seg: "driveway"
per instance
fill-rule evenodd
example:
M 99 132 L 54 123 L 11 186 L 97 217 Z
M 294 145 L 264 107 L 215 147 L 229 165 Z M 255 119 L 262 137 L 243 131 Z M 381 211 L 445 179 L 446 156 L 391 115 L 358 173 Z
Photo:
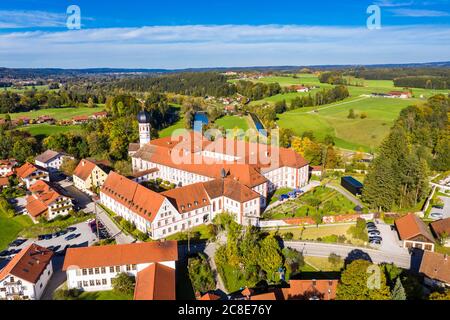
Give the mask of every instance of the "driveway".
M 403 254 L 408 251 L 402 247 L 402 243 L 398 236 L 396 229 L 391 230 L 391 225 L 385 223 L 377 220 L 376 225 L 381 234 L 382 240 L 381 247 L 380 245 L 378 249 L 386 253 L 399 254 Z

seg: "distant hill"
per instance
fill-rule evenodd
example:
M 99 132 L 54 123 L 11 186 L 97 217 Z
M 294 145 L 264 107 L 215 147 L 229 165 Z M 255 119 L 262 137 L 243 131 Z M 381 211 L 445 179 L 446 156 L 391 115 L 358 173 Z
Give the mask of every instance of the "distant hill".
M 416 63 L 396 64 L 355 65 L 327 65 L 271 66 L 228 67 L 200 68 L 172 69 L 151 69 L 139 68 L 135 69 L 131 68 L 97 68 L 75 69 L 49 68 L 10 68 L 0 67 L 0 79 L 5 77 L 14 78 L 55 77 L 94 75 L 133 74 L 154 74 L 184 72 L 195 72 L 216 71 L 220 72 L 229 71 L 258 71 L 262 72 L 277 71 L 291 71 L 303 68 L 307 68 L 319 70 L 328 69 L 363 68 L 450 68 L 450 61 L 443 62 Z

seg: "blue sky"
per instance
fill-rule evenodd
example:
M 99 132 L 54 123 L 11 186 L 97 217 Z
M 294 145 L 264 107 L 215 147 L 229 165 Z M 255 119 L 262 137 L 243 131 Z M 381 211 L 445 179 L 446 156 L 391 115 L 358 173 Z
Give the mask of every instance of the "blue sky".
M 142 1 L 66 0 L 3 0 L 0 4 L 0 66 L 13 67 L 59 67 L 74 68 L 97 67 L 170 68 L 231 66 L 342 64 L 364 64 L 422 62 L 450 60 L 450 0 L 375 0 L 305 1 L 229 0 L 225 1 L 203 0 Z M 68 30 L 65 25 L 67 7 L 74 4 L 81 8 L 82 30 Z M 381 7 L 381 30 L 368 30 L 366 26 L 367 15 L 366 10 L 371 3 Z

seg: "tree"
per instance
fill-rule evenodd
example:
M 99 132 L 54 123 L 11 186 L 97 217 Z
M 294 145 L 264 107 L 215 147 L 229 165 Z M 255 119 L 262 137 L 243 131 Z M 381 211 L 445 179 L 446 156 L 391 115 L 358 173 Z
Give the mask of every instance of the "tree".
M 72 176 L 74 171 L 77 166 L 79 162 L 77 159 L 71 159 L 67 157 L 65 157 L 61 165 L 60 170 L 67 176 Z
M 347 118 L 350 119 L 355 119 L 356 117 L 356 113 L 355 115 L 354 109 L 349 109 L 349 112 Z
M 282 253 L 284 257 L 285 263 L 284 262 L 288 274 L 291 275 L 295 274 L 297 272 L 305 265 L 304 258 L 301 252 L 297 251 L 298 250 L 287 248 L 282 249 Z
M 130 161 L 121 160 L 119 161 L 117 161 L 114 165 L 114 170 L 120 174 L 126 176 L 131 174 L 132 172 L 132 168 L 130 163 L 128 162 Z
M 450 289 L 449 291 L 448 289 L 443 292 L 439 292 L 439 291 L 434 292 L 429 295 L 429 300 L 450 300 Z
M 282 257 L 280 251 L 279 243 L 278 242 L 273 235 L 269 235 L 261 241 L 260 246 L 259 259 L 258 259 L 261 269 L 265 271 L 269 280 L 275 281 L 275 275 L 279 268 L 283 265 Z
M 371 268 L 376 271 L 379 267 L 365 260 L 355 260 L 346 266 L 341 275 L 341 278 L 337 288 L 337 294 L 336 298 L 339 300 L 390 300 L 390 292 L 386 283 L 386 279 L 383 273 L 379 269 L 379 272 L 375 274 L 371 272 Z
M 123 272 L 122 272 L 112 279 L 112 286 L 114 291 L 124 294 L 129 295 L 133 294 L 135 286 L 135 278 Z
M 399 277 L 398 277 L 396 281 L 395 285 L 391 293 L 391 296 L 392 300 L 406 300 L 406 295 L 405 290 Z
M 212 290 L 214 290 L 216 286 L 213 273 L 206 257 L 204 254 L 200 253 L 198 256 L 189 258 L 188 261 L 188 267 L 189 277 L 191 281 L 193 287 L 196 292 L 206 292 Z
M 328 262 L 329 262 L 335 267 L 336 267 L 342 264 L 342 260 L 341 256 L 334 253 L 331 253 L 328 258 Z

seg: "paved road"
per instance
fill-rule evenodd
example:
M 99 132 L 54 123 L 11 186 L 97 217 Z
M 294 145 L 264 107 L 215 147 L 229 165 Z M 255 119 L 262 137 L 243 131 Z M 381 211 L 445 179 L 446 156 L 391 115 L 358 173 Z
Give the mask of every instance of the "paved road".
M 131 243 L 136 240 L 132 237 L 123 233 L 121 229 L 115 224 L 107 213 L 97 204 L 97 217 L 103 224 L 106 228 L 109 234 L 116 239 L 117 244 L 122 244 Z M 91 197 L 74 187 L 73 183 L 65 181 L 59 182 L 67 191 L 71 197 L 73 197 L 77 205 L 84 211 L 88 213 L 96 213 L 95 209 L 95 205 Z
M 370 259 L 373 263 L 383 263 L 381 262 L 393 263 L 400 267 L 410 269 L 410 256 L 407 250 L 394 254 L 391 252 L 386 252 L 378 250 L 358 247 L 334 244 L 314 243 L 310 242 L 292 241 L 285 241 L 284 246 L 297 250 L 307 256 L 328 257 L 332 252 L 340 256 L 344 259 L 354 260 L 360 258 Z

